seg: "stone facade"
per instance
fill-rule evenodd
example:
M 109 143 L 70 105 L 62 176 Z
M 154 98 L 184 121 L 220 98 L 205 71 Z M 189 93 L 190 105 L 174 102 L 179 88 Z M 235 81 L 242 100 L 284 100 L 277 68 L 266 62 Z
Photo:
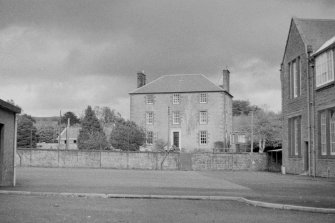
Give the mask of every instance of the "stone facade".
M 221 88 L 217 91 L 213 92 L 202 91 L 201 85 L 198 92 L 154 92 L 130 94 L 130 120 L 134 121 L 146 131 L 153 133 L 153 144 L 157 140 L 161 140 L 167 143 L 171 146 L 174 142 L 174 134 L 179 134 L 179 148 L 185 152 L 191 152 L 195 150 L 208 151 L 213 151 L 214 143 L 218 141 L 222 141 L 229 146 L 229 137 L 232 130 L 232 96 Z M 200 112 L 207 112 L 207 121 L 204 125 L 200 123 Z M 201 143 L 200 134 L 201 131 L 207 131 L 207 141 L 205 144 Z M 173 117 L 173 112 L 178 112 L 180 117 L 180 124 L 174 124 Z M 173 104 L 173 95 L 176 93 L 180 94 L 180 104 Z M 146 114 L 151 111 L 153 115 L 153 120 L 152 124 L 148 124 Z M 201 94 L 206 94 L 207 99 L 207 103 L 200 103 Z M 152 97 L 154 101 L 150 104 L 146 103 L 148 97 Z M 152 147 L 153 145 L 147 145 L 147 147 Z
M 14 156 L 16 147 L 16 113 L 20 113 L 20 109 L 12 105 L 0 100 L 0 186 L 15 186 L 14 160 Z
M 166 142 L 172 142 L 172 132 L 176 131 L 180 131 L 180 148 L 187 152 L 190 152 L 195 149 L 211 151 L 214 147 L 214 142 L 219 141 L 227 141 L 232 128 L 232 115 L 231 111 L 232 101 L 230 96 L 220 92 L 213 93 L 207 93 L 208 97 L 208 102 L 203 104 L 199 103 L 199 93 L 181 93 L 181 100 L 180 104 L 172 104 L 172 94 L 154 94 L 154 104 L 145 104 L 147 94 L 143 94 L 131 95 L 131 108 L 130 119 L 138 124 L 147 131 L 154 131 L 154 141 L 160 139 Z M 208 142 L 204 145 L 200 145 L 199 132 L 203 130 L 208 132 Z M 207 111 L 208 117 L 207 124 L 200 124 L 199 119 L 199 115 L 200 111 Z M 152 111 L 154 115 L 153 124 L 146 124 L 146 112 Z M 172 115 L 174 111 L 180 112 L 180 124 L 173 124 Z
M 326 175 L 335 176 L 335 172 L 334 157 L 324 157 L 321 159 L 320 155 L 318 122 L 318 111 L 322 108 L 331 107 L 335 107 L 335 91 L 334 84 L 324 89 L 316 89 L 315 84 L 315 74 L 314 63 L 312 53 L 320 47 L 320 43 L 325 42 L 329 36 L 335 35 L 335 31 L 327 27 L 327 32 L 334 32 L 327 35 L 319 30 L 318 32 L 314 33 L 315 27 L 321 27 L 322 23 L 327 22 L 324 26 L 335 27 L 335 21 L 307 20 L 292 18 L 281 68 L 282 111 L 283 115 L 283 165 L 288 173 L 298 174 L 307 173 L 310 175 L 324 176 Z M 299 85 L 300 91 L 296 97 L 292 96 L 292 82 L 294 81 L 290 75 L 290 66 L 295 61 L 298 63 L 300 76 Z M 290 122 L 299 117 L 300 129 L 300 136 L 298 150 L 296 154 L 293 150 L 294 145 L 290 144 L 290 139 L 295 138 Z M 308 26 L 313 26 L 309 30 Z

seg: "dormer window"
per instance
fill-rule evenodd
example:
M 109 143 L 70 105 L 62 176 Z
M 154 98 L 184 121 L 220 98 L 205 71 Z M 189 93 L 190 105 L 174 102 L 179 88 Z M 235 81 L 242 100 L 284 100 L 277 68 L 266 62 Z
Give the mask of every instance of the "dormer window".
M 321 87 L 321 86 L 331 82 L 334 81 L 334 67 L 333 50 L 329 50 L 317 56 L 315 60 L 315 64 L 316 82 L 316 87 Z

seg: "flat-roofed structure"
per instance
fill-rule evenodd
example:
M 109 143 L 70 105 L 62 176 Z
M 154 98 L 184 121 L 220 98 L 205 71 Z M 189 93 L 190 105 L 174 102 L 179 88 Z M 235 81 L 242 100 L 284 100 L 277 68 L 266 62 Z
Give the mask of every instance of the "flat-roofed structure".
M 14 161 L 16 150 L 16 143 L 17 127 L 16 114 L 21 112 L 21 109 L 15 106 L 0 99 L 0 186 L 15 186 L 15 176 Z

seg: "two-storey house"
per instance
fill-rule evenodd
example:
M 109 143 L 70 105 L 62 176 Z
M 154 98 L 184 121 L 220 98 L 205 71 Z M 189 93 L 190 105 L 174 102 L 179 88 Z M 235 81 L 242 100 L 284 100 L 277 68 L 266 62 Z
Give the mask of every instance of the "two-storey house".
M 335 123 L 334 119 L 335 98 L 334 75 L 334 50 L 335 20 L 307 19 L 292 18 L 281 67 L 282 106 L 283 120 L 283 166 L 287 173 L 302 174 L 307 174 L 317 176 L 335 176 Z
M 197 74 L 166 75 L 146 84 L 146 76 L 142 71 L 137 74 L 138 88 L 130 93 L 130 119 L 142 127 L 146 132 L 146 145 L 150 147 L 158 140 L 165 142 L 170 147 L 175 146 L 186 152 L 190 152 L 197 150 L 212 151 L 215 142 L 222 142 L 226 145 L 229 145 L 229 138 L 232 127 L 232 96 L 229 92 L 229 70 L 223 70 L 223 83 L 220 87 L 216 85 L 203 75 Z

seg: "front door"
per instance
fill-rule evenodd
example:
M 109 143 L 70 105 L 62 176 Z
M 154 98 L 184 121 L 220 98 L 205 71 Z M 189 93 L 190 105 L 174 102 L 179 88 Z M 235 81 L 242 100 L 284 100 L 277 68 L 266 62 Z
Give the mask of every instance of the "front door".
M 178 149 L 180 146 L 180 133 L 178 132 L 173 132 L 173 145 L 177 147 Z

